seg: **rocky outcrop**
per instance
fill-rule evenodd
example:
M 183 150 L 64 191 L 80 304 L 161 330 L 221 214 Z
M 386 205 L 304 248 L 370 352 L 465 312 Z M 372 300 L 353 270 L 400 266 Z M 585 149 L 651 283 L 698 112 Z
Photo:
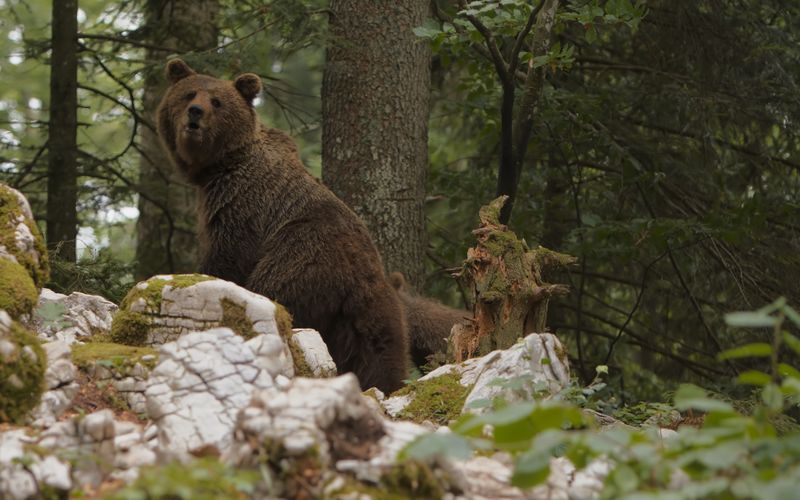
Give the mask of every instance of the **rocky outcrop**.
M 69 407 L 80 389 L 76 380 L 77 370 L 71 359 L 70 346 L 61 341 L 48 342 L 42 346 L 47 358 L 47 367 L 45 373 L 46 390 L 42 395 L 40 403 L 28 417 L 32 424 L 37 427 L 47 427 L 53 425 L 64 411 Z
M 293 329 L 289 341 L 289 345 L 295 362 L 295 366 L 298 375 L 303 376 L 319 378 L 333 377 L 337 375 L 337 368 L 320 334 L 316 330 L 310 329 Z
M 218 328 L 207 331 L 191 333 L 163 346 L 160 350 L 158 364 L 150 375 L 145 392 L 147 414 L 157 426 L 159 446 L 162 452 L 184 458 L 192 451 L 212 447 L 221 452 L 227 451 L 231 444 L 234 424 L 240 410 L 249 404 L 255 390 L 271 388 L 282 377 L 285 381 L 294 374 L 290 359 L 283 355 L 284 345 L 277 335 L 261 335 L 246 342 L 229 328 Z
M 261 335 L 290 335 L 291 319 L 283 308 L 264 297 L 251 292 L 230 282 L 203 275 L 159 275 L 137 284 L 124 299 L 118 312 L 114 317 L 112 327 L 112 340 L 119 343 L 138 346 L 155 346 L 176 340 L 183 334 L 222 326 L 227 327 L 246 339 Z
M 438 394 L 447 391 L 448 397 L 443 399 L 453 407 L 448 409 L 448 413 L 453 419 L 465 411 L 480 413 L 489 408 L 488 402 L 500 394 L 509 403 L 533 399 L 534 395 L 545 395 L 554 394 L 569 383 L 569 370 L 565 349 L 553 334 L 531 334 L 507 350 L 494 351 L 482 357 L 470 359 L 459 364 L 442 366 L 424 376 L 407 388 L 381 402 L 389 414 L 396 417 L 401 415 L 419 420 L 425 420 L 427 411 L 436 410 L 429 402 L 417 399 L 432 391 Z M 501 381 L 514 382 L 505 385 Z
M 58 340 L 70 344 L 80 341 L 85 341 L 100 336 L 108 336 L 111 330 L 113 315 L 118 310 L 118 306 L 102 297 L 75 292 L 68 295 L 60 294 L 44 288 L 39 295 L 36 312 L 32 320 L 32 327 L 42 340 Z

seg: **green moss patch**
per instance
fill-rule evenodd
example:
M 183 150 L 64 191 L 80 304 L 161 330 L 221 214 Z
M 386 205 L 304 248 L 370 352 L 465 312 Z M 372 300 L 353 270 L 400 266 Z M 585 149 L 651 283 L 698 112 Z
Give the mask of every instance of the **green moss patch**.
M 253 328 L 253 323 L 247 315 L 246 308 L 242 305 L 225 298 L 220 301 L 223 312 L 221 325 L 230 328 L 238 335 L 248 340 L 254 337 L 256 333 Z
M 74 364 L 80 368 L 85 368 L 99 361 L 108 361 L 112 363 L 116 366 L 132 366 L 141 361 L 142 357 L 148 355 L 157 355 L 157 351 L 149 347 L 136 347 L 114 343 L 98 342 L 93 342 L 84 344 L 72 346 L 72 360 Z M 155 367 L 155 360 L 151 361 L 141 363 L 149 368 Z
M 210 276 L 201 274 L 184 274 L 180 275 L 174 275 L 169 279 L 164 279 L 155 277 L 151 278 L 144 282 L 147 286 L 141 287 L 138 284 L 131 289 L 120 305 L 120 309 L 127 309 L 140 298 L 154 311 L 158 311 L 160 307 L 163 289 L 168 285 L 173 288 L 185 288 L 201 282 L 216 279 Z
M 276 307 L 275 315 L 278 331 L 280 335 L 289 348 L 292 357 L 295 375 L 303 377 L 314 377 L 314 373 L 309 366 L 301 349 L 292 339 L 294 334 L 292 328 L 292 319 L 291 315 L 284 306 L 273 301 L 273 303 Z
M 36 288 L 40 289 L 49 279 L 50 270 L 48 256 L 43 238 L 35 222 L 26 218 L 24 222 L 34 237 L 34 247 L 39 256 L 38 264 L 33 257 L 18 249 L 15 242 L 14 229 L 18 224 L 17 219 L 23 212 L 19 199 L 8 187 L 0 184 L 0 245 L 6 246 L 6 251 L 14 255 L 18 262 L 26 271 L 33 281 Z
M 249 499 L 259 478 L 258 472 L 250 470 L 239 470 L 224 464 L 215 458 L 208 457 L 194 460 L 185 464 L 174 462 L 164 465 L 143 467 L 136 481 L 112 494 L 107 498 L 116 499 L 146 498 L 211 500 L 220 498 L 231 499 Z
M 280 334 L 284 339 L 288 339 L 292 334 L 292 317 L 285 307 L 273 301 L 273 303 L 276 307 L 275 316 L 278 330 Z
M 41 395 L 45 389 L 44 376 L 47 364 L 46 356 L 34 334 L 16 323 L 12 323 L 7 335 L 0 334 L 0 338 L 11 342 L 14 346 L 13 352 L 5 354 L 0 354 L 0 422 L 7 422 L 18 423 L 31 410 L 39 403 Z
M 32 279 L 23 266 L 6 259 L 0 259 L 0 303 L 0 308 L 6 311 L 11 317 L 16 319 L 23 315 L 32 313 L 38 301 L 38 292 Z
M 429 421 L 442 425 L 447 425 L 449 421 L 453 420 L 460 416 L 467 396 L 472 387 L 464 387 L 460 382 L 460 375 L 453 372 L 423 381 L 417 381 L 395 392 L 392 396 L 412 395 L 412 399 L 408 406 L 401 412 L 400 417 L 418 422 Z
M 110 337 L 114 343 L 132 346 L 144 346 L 150 326 L 150 322 L 145 314 L 124 310 L 119 310 L 113 317 Z
M 440 499 L 444 497 L 445 489 L 436 477 L 430 467 L 426 464 L 414 461 L 406 461 L 395 466 L 382 476 L 381 481 L 382 485 L 389 491 L 400 494 L 400 498 L 411 498 Z

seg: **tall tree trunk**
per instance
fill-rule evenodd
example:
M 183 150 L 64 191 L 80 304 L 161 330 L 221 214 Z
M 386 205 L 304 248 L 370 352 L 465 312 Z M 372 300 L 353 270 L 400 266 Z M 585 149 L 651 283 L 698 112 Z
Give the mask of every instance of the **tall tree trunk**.
M 137 223 L 136 274 L 138 279 L 161 273 L 190 272 L 196 270 L 197 244 L 195 229 L 195 189 L 182 179 L 163 151 L 155 130 L 142 126 L 140 136 L 141 142 L 139 216 Z M 147 54 L 150 70 L 146 76 L 143 102 L 145 119 L 155 127 L 156 110 L 166 88 L 163 72 L 164 63 L 170 54 L 213 48 L 217 44 L 218 30 L 215 23 L 219 10 L 219 0 L 148 0 L 146 8 L 145 28 L 149 44 L 164 47 L 164 50 L 148 49 Z
M 77 18 L 78 0 L 59 0 L 52 3 L 52 47 L 50 91 L 49 146 L 46 235 L 48 248 L 54 257 L 71 262 L 76 261 L 77 213 L 77 158 L 78 154 L 76 137 L 77 127 Z
M 424 200 L 427 165 L 427 131 L 430 83 L 430 48 L 414 36 L 413 28 L 422 24 L 428 13 L 429 2 L 425 0 L 401 0 L 394 2 L 366 2 L 354 0 L 331 0 L 330 28 L 334 41 L 328 48 L 322 88 L 323 121 L 322 148 L 322 180 L 364 220 L 383 258 L 386 270 L 401 271 L 412 286 L 419 289 L 423 279 L 425 240 Z

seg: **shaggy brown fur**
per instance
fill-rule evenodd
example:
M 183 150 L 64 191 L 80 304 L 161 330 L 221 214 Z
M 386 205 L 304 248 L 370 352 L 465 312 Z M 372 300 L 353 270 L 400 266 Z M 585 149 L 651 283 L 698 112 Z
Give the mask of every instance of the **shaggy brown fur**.
M 412 360 L 417 367 L 426 364 L 427 358 L 433 354 L 447 352 L 447 340 L 454 324 L 461 322 L 465 318 L 472 318 L 472 313 L 466 310 L 461 310 L 449 307 L 434 300 L 410 293 L 402 273 L 394 272 L 389 274 L 389 281 L 398 292 L 405 314 L 405 319 L 408 326 L 408 333 Z
M 387 393 L 400 387 L 405 376 L 408 353 L 407 336 L 399 299 L 384 275 L 381 259 L 364 225 L 346 205 L 307 172 L 300 161 L 294 141 L 281 131 L 261 126 L 251 103 L 262 87 L 258 75 L 242 74 L 232 82 L 196 74 L 183 60 L 171 60 L 165 70 L 171 84 L 158 110 L 158 130 L 165 146 L 178 168 L 199 188 L 202 272 L 228 280 L 271 298 L 286 306 L 293 317 L 295 326 L 313 328 L 320 331 L 340 372 L 355 372 L 363 388 L 374 386 Z

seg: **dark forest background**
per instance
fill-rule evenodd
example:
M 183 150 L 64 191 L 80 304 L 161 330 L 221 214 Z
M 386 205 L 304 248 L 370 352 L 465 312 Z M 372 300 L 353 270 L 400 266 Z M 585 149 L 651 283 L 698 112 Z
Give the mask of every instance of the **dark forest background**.
M 154 133 L 153 114 L 165 85 L 162 67 L 170 57 L 180 56 L 197 70 L 225 78 L 247 71 L 260 74 L 267 88 L 256 106 L 266 124 L 289 131 L 300 145 L 303 162 L 366 220 L 390 270 L 401 270 L 418 291 L 454 306 L 464 306 L 464 294 L 450 275 L 474 242 L 478 208 L 502 193 L 515 197 L 507 224 L 526 241 L 578 257 L 578 264 L 545 278 L 572 286 L 570 296 L 551 302 L 549 326 L 569 346 L 572 370 L 585 384 L 593 379 L 596 365 L 609 365 L 608 385 L 619 403 L 662 399 L 681 381 L 730 392 L 733 376 L 759 363 L 718 360 L 720 351 L 748 341 L 769 341 L 769 332 L 732 330 L 723 321 L 724 312 L 756 309 L 784 295 L 790 304 L 800 304 L 800 4 L 791 0 L 741 1 L 594 0 L 389 2 L 256 0 L 0 1 L 0 180 L 26 193 L 56 259 L 51 288 L 102 294 L 118 302 L 135 280 L 159 273 L 194 271 L 195 250 L 193 192 L 168 164 Z

